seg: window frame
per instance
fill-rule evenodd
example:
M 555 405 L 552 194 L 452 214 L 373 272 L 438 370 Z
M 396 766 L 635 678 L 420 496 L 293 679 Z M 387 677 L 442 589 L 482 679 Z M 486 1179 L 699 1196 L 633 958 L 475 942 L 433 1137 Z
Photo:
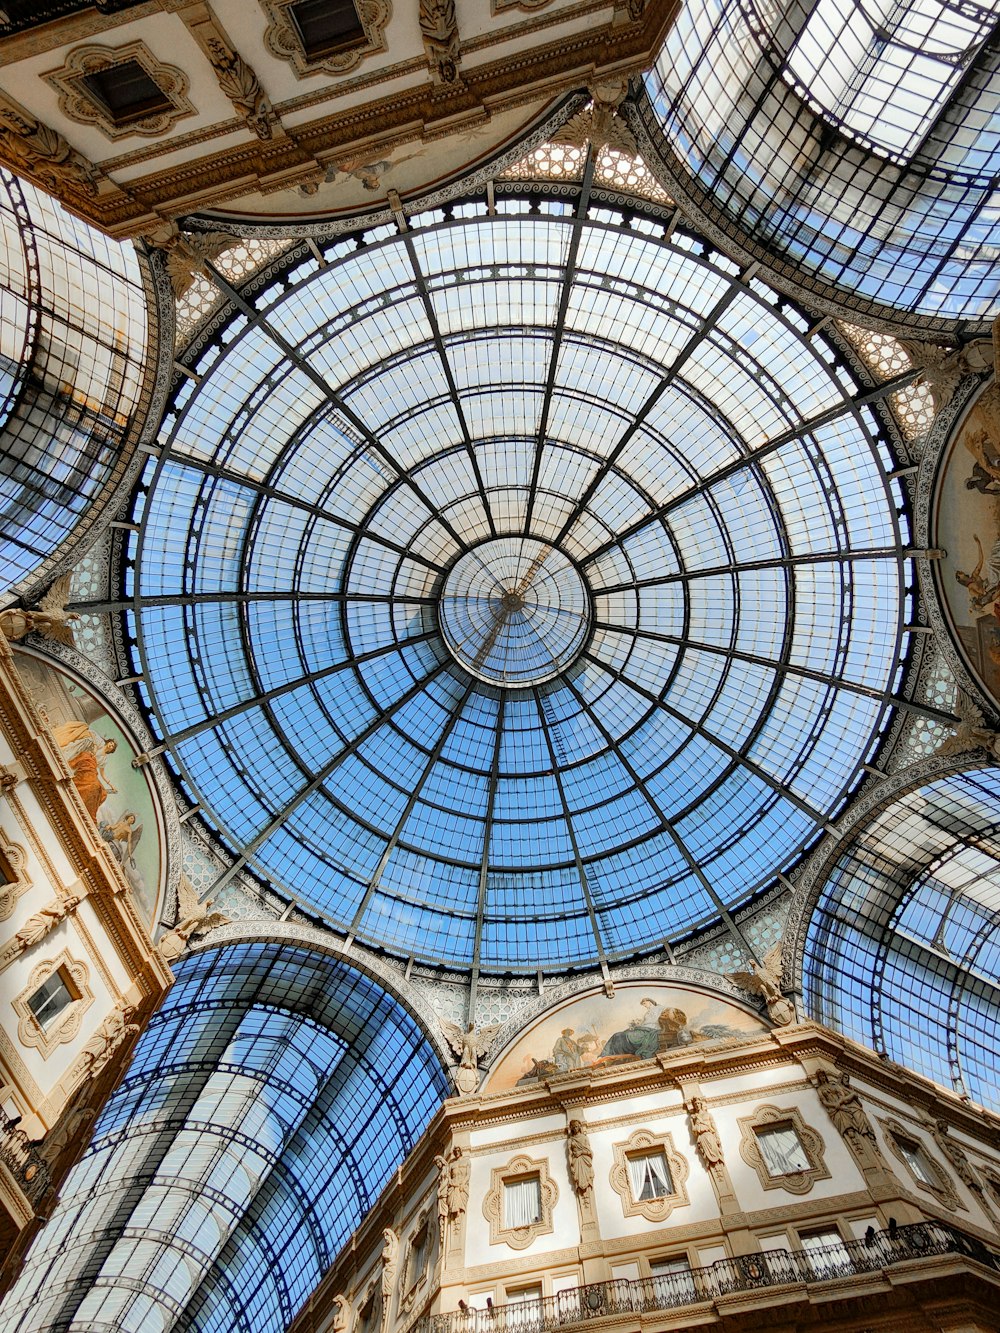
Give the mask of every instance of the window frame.
M 534 1159 L 524 1155 L 517 1155 L 505 1165 L 492 1168 L 490 1188 L 484 1196 L 483 1213 L 490 1225 L 490 1245 L 505 1244 L 516 1250 L 527 1248 L 537 1237 L 554 1231 L 554 1209 L 559 1197 L 559 1189 L 550 1174 L 548 1159 Z M 515 1227 L 508 1225 L 506 1219 L 506 1186 L 534 1176 L 538 1178 L 541 1217 L 533 1223 Z
M 825 1144 L 819 1133 L 806 1123 L 797 1107 L 780 1107 L 770 1104 L 762 1104 L 753 1109 L 752 1115 L 738 1118 L 741 1133 L 740 1154 L 744 1161 L 754 1169 L 763 1190 L 781 1189 L 796 1194 L 809 1193 L 818 1180 L 829 1179 L 831 1175 L 824 1158 Z M 786 1126 L 794 1128 L 808 1165 L 802 1169 L 777 1175 L 772 1174 L 761 1149 L 758 1132 Z
M 624 1217 L 641 1216 L 652 1222 L 661 1222 L 667 1219 L 675 1208 L 689 1204 L 686 1186 L 689 1170 L 687 1160 L 676 1150 L 670 1132 L 654 1133 L 647 1129 L 638 1129 L 633 1132 L 625 1142 L 613 1144 L 614 1163 L 610 1175 L 610 1183 L 621 1201 Z M 650 1199 L 636 1199 L 632 1186 L 630 1162 L 641 1156 L 661 1152 L 665 1157 L 672 1193 Z

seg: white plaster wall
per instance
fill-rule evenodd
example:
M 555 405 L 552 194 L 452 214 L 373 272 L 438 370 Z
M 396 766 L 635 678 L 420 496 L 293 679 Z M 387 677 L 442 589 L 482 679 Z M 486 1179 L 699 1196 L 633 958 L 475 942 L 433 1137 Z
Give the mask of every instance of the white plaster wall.
M 473 1158 L 470 1185 L 470 1195 L 466 1226 L 465 1262 L 468 1268 L 518 1258 L 527 1258 L 579 1245 L 581 1240 L 577 1203 L 568 1175 L 564 1134 L 558 1138 L 539 1141 L 527 1133 L 517 1147 L 477 1152 Z M 558 1188 L 558 1197 L 553 1212 L 553 1231 L 536 1237 L 527 1248 L 516 1250 L 503 1241 L 491 1245 L 489 1223 L 483 1211 L 483 1203 L 491 1186 L 491 1174 L 494 1168 L 505 1168 L 513 1158 L 522 1155 L 547 1162 L 547 1174 Z M 508 1124 L 504 1137 L 510 1139 L 514 1137 L 513 1129 Z

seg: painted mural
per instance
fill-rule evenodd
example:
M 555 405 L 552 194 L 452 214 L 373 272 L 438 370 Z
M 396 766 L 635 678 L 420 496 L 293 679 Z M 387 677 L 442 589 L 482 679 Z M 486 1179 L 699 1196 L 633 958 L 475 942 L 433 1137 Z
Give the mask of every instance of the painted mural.
M 131 887 L 143 919 L 152 928 L 162 889 L 165 867 L 155 801 L 145 774 L 132 768 L 132 760 L 137 751 L 104 702 L 76 678 L 53 663 L 19 650 L 13 655 L 20 677 L 48 724 L 70 770 L 76 790 Z
M 528 1084 L 538 1079 L 587 1068 L 608 1068 L 634 1060 L 649 1059 L 662 1052 L 706 1041 L 739 1038 L 770 1030 L 762 1018 L 709 992 L 655 982 L 616 984 L 614 996 L 609 998 L 601 991 L 575 997 L 543 1015 L 507 1049 L 489 1075 L 486 1085 L 493 1093 Z
M 988 389 L 968 414 L 943 459 L 937 487 L 934 544 L 947 554 L 937 563 L 936 575 L 946 613 L 961 651 L 980 682 L 1000 705 L 1000 426 L 991 407 L 992 393 Z

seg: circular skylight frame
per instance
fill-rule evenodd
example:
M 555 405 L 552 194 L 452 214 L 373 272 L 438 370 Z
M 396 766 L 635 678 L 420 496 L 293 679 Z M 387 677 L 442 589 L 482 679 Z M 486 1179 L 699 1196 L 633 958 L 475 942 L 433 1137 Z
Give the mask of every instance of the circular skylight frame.
M 179 728 L 176 710 L 172 717 L 168 709 L 162 719 L 156 705 L 162 702 L 152 691 L 163 690 L 162 670 L 151 669 L 165 642 L 162 636 L 139 634 L 137 669 L 143 669 L 144 683 L 140 687 L 150 704 L 157 731 L 164 735 L 170 748 L 169 756 L 193 799 L 198 799 L 222 838 L 237 853 L 233 868 L 222 878 L 223 883 L 244 868 L 357 939 L 403 956 L 409 955 L 434 965 L 464 968 L 477 965 L 483 971 L 532 971 L 537 966 L 556 971 L 576 966 L 592 966 L 597 961 L 630 957 L 656 948 L 664 938 L 674 939 L 724 919 L 727 914 L 773 885 L 775 874 L 788 868 L 819 837 L 826 822 L 841 805 L 860 778 L 860 766 L 876 749 L 890 719 L 895 689 L 899 687 L 904 661 L 902 651 L 903 604 L 908 580 L 903 569 L 903 547 L 907 544 L 899 526 L 899 514 L 905 513 L 905 498 L 899 484 L 886 477 L 894 463 L 884 442 L 876 439 L 881 425 L 870 407 L 857 407 L 849 397 L 852 386 L 842 366 L 836 365 L 836 354 L 827 344 L 819 342 L 818 353 L 810 350 L 804 335 L 807 322 L 792 308 L 757 283 L 743 284 L 725 257 L 712 253 L 705 242 L 675 231 L 671 236 L 661 219 L 641 218 L 631 209 L 625 215 L 592 206 L 585 227 L 572 218 L 564 198 L 536 196 L 529 202 L 512 198 L 497 202 L 501 212 L 508 210 L 504 225 L 564 227 L 566 236 L 584 233 L 627 248 L 628 245 L 666 247 L 677 262 L 714 275 L 712 279 L 731 294 L 724 308 L 736 301 L 749 301 L 761 319 L 773 319 L 797 357 L 808 354 L 808 364 L 828 379 L 840 398 L 819 431 L 828 430 L 831 418 L 836 429 L 851 429 L 854 446 L 861 440 L 870 452 L 869 463 L 884 501 L 881 521 L 888 523 L 894 536 L 878 558 L 891 566 L 894 591 L 891 631 L 885 643 L 892 642 L 885 655 L 885 669 L 877 686 L 848 680 L 846 691 L 854 699 L 867 698 L 873 704 L 875 720 L 848 765 L 835 795 L 810 817 L 808 830 L 796 841 L 794 848 L 770 864 L 738 893 L 718 893 L 713 868 L 688 854 L 683 870 L 702 895 L 696 909 L 685 916 L 668 919 L 668 913 L 658 909 L 647 924 L 640 914 L 645 900 L 651 896 L 648 888 L 612 895 L 591 895 L 578 905 L 576 917 L 559 898 L 557 885 L 550 903 L 544 904 L 537 918 L 524 924 L 518 939 L 513 934 L 501 938 L 500 946 L 488 939 L 489 912 L 483 910 L 482 891 L 478 910 L 462 904 L 452 891 L 448 910 L 449 919 L 460 923 L 454 928 L 458 943 L 454 949 L 441 948 L 442 938 L 450 936 L 450 928 L 440 928 L 432 940 L 412 926 L 413 903 L 399 911 L 410 911 L 405 934 L 394 936 L 378 930 L 371 930 L 361 918 L 348 919 L 331 908 L 307 877 L 278 874 L 260 861 L 260 847 L 268 840 L 261 835 L 267 827 L 273 832 L 291 817 L 278 814 L 251 837 L 241 837 L 216 810 L 214 820 L 210 809 L 216 794 L 204 791 L 198 774 L 189 768 L 185 742 L 211 729 L 206 711 L 202 720 L 191 721 L 192 710 L 182 720 Z M 386 252 L 397 246 L 397 254 L 416 243 L 416 238 L 469 228 L 496 227 L 502 224 L 487 216 L 484 205 L 477 201 L 457 207 L 453 218 L 439 213 L 431 216 L 431 225 L 424 231 L 425 218 L 410 220 L 415 229 L 408 238 L 399 239 L 394 228 L 376 228 L 368 235 L 330 246 L 330 252 L 342 256 L 336 263 L 347 263 L 354 248 L 362 249 L 374 267 L 386 267 Z M 134 546 L 136 563 L 135 624 L 178 601 L 178 593 L 156 593 L 149 584 L 143 587 L 142 562 L 148 550 L 148 507 L 155 502 L 156 488 L 174 465 L 170 451 L 148 467 L 142 490 L 137 497 L 135 515 L 143 531 Z M 210 377 L 213 364 L 231 355 L 227 348 L 250 334 L 262 321 L 250 307 L 233 310 L 233 320 L 218 339 L 226 346 L 217 359 L 217 348 L 204 349 L 193 369 Z M 241 644 L 249 645 L 252 639 L 249 608 L 256 594 L 242 582 L 232 585 L 218 605 L 223 616 L 227 606 L 238 624 Z M 317 272 L 314 260 L 305 260 L 288 278 L 278 281 L 258 300 L 261 312 L 276 297 L 274 310 L 291 294 L 300 293 Z M 720 791 L 733 775 L 734 762 L 670 817 L 679 825 L 720 797 Z M 405 349 L 379 363 L 379 373 L 396 372 L 405 365 L 411 373 L 420 369 L 421 358 L 438 354 L 431 337 L 417 351 Z M 652 374 L 652 364 L 645 352 L 616 346 L 615 355 L 631 375 Z M 794 790 L 788 790 L 785 784 L 769 778 L 771 793 L 793 820 L 806 803 Z M 302 755 L 287 755 L 289 765 L 300 784 L 311 785 L 312 792 L 324 785 Z M 822 672 L 786 666 L 776 673 L 771 705 L 791 674 L 800 682 L 825 679 Z M 184 616 L 190 613 L 204 600 L 213 600 L 204 583 L 192 582 L 179 595 Z M 251 690 L 257 696 L 279 687 L 251 660 L 247 673 Z M 184 385 L 175 399 L 175 426 L 170 434 L 174 441 L 184 417 L 178 417 L 176 409 L 191 411 L 186 405 L 199 397 L 193 385 Z M 278 463 L 254 483 L 258 503 L 273 493 L 275 482 L 282 480 Z M 844 562 L 810 558 L 800 564 L 815 569 L 835 563 L 842 578 L 850 568 L 864 562 L 861 550 Z M 209 708 L 225 725 L 230 718 L 238 719 L 248 711 L 239 702 L 227 709 L 218 696 Z M 696 384 L 688 385 L 685 411 L 706 410 L 706 394 Z M 740 436 L 735 424 L 721 420 L 719 437 L 735 449 Z M 481 331 L 467 329 L 454 342 L 456 347 L 468 348 L 484 337 Z M 580 342 L 596 354 L 606 354 L 610 343 L 590 334 Z M 732 661 L 725 648 L 706 646 L 702 655 L 707 661 Z M 368 367 L 359 372 L 349 387 L 354 398 L 374 373 Z M 742 771 L 744 785 L 752 786 L 762 772 L 755 761 Z M 747 747 L 753 747 L 766 727 L 766 719 L 759 719 L 746 740 Z M 192 556 L 193 545 L 186 555 L 191 571 L 199 568 L 198 579 L 205 574 L 201 557 Z M 704 320 L 691 326 L 688 341 L 705 340 Z M 719 498 L 714 492 L 718 477 L 702 489 L 718 510 Z M 607 933 L 600 926 L 609 913 L 616 913 L 619 924 Z M 307 590 L 300 596 L 299 607 L 316 600 L 317 593 Z M 202 461 L 197 467 L 203 478 L 211 476 L 214 465 Z M 697 723 L 690 733 L 703 741 L 706 739 L 705 726 Z M 356 530 L 350 544 L 356 549 L 362 542 L 362 531 Z M 329 699 L 320 701 L 316 706 L 320 716 L 325 708 L 329 720 Z M 728 747 L 728 761 L 735 761 L 739 753 L 739 746 Z M 519 907 L 519 928 L 524 921 L 525 888 Z M 206 677 L 197 684 L 194 695 L 210 687 Z M 296 624 L 295 637 L 302 651 L 302 626 Z M 743 469 L 739 459 L 729 469 L 731 476 Z M 680 668 L 670 671 L 667 686 L 677 679 Z M 552 945 L 557 926 L 561 945 L 558 950 Z M 314 412 L 315 421 L 328 409 L 319 406 Z M 527 337 L 548 337 L 537 330 L 528 332 Z M 685 621 L 683 637 L 686 640 L 691 625 Z M 599 385 L 589 401 L 599 401 Z M 572 342 L 573 332 L 567 324 L 565 335 Z M 550 769 L 558 767 L 552 750 Z M 637 920 L 645 922 L 642 931 L 634 927 Z M 317 497 L 326 506 L 330 494 Z M 145 489 L 151 489 L 153 502 L 145 497 Z M 349 328 L 355 321 L 348 318 L 342 327 Z M 440 396 L 445 401 L 451 395 L 448 389 Z M 460 445 L 449 445 L 453 452 L 461 449 Z M 411 283 L 411 295 L 420 285 Z M 433 633 L 433 613 L 428 633 Z M 553 772 L 547 774 L 552 789 Z M 655 298 L 665 310 L 662 297 Z M 370 691 L 366 699 L 378 698 Z M 368 837 L 370 826 L 361 830 Z M 442 894 L 450 892 L 446 882 Z M 492 870 L 486 875 L 488 882 L 493 875 Z M 344 624 L 343 608 L 339 623 Z M 615 285 L 610 275 L 605 280 Z M 293 802 L 291 814 L 298 808 Z M 745 827 L 739 828 L 743 837 Z

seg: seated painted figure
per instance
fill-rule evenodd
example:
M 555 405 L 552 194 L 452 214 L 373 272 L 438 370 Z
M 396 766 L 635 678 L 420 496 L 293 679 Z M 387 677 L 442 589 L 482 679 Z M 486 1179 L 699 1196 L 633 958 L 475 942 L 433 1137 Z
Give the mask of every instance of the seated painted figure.
M 599 1060 L 611 1057 L 634 1059 L 650 1059 L 660 1051 L 688 1045 L 696 1041 L 740 1035 L 725 1024 L 711 1024 L 695 1030 L 689 1026 L 687 1015 L 682 1009 L 658 1005 L 652 998 L 641 999 L 642 1015 L 632 1021 L 627 1029 L 613 1033 L 600 1052 Z

